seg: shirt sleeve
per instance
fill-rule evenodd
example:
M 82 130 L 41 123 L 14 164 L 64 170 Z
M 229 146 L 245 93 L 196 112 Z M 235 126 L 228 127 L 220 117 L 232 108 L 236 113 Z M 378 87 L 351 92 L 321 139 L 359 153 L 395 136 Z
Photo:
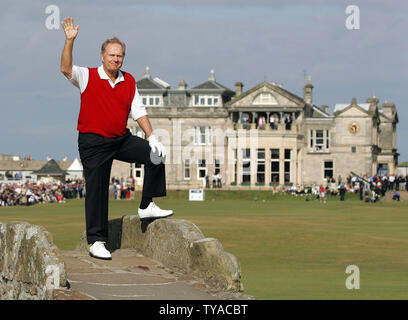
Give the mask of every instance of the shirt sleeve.
M 147 115 L 146 109 L 142 101 L 142 99 L 136 87 L 135 94 L 135 95 L 132 102 L 131 109 L 131 113 L 133 120 L 137 121 L 136 120 L 141 117 Z
M 72 67 L 72 75 L 71 79 L 68 79 L 73 85 L 80 89 L 81 94 L 85 91 L 89 78 L 89 69 L 84 67 L 81 67 L 74 65 Z

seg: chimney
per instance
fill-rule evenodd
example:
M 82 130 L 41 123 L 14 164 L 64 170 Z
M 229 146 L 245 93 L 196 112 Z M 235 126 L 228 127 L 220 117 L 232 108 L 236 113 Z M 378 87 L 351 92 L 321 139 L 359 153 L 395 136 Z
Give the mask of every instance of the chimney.
M 243 83 L 241 82 L 236 82 L 235 85 L 236 88 L 235 97 L 237 97 L 241 95 L 242 95 Z
M 376 106 L 377 106 L 379 101 L 376 97 L 376 94 L 374 94 L 372 98 L 369 98 L 365 101 L 371 105 L 372 104 Z
M 213 81 L 215 81 L 215 73 L 213 69 L 211 69 L 210 74 L 210 78 L 209 76 L 208 80 Z
M 147 65 L 146 67 L 146 70 L 144 74 L 143 73 L 142 78 L 151 78 L 150 69 Z
M 187 85 L 184 80 L 185 79 L 181 79 L 181 81 L 180 81 L 178 89 L 181 90 L 186 90 L 187 86 Z
M 311 83 L 311 76 L 309 75 L 307 79 L 307 83 L 304 87 L 304 100 L 306 104 L 312 105 L 312 95 L 313 85 Z
M 376 97 L 375 93 L 372 98 L 370 98 L 366 99 L 366 102 L 369 103 L 369 111 L 372 115 L 373 114 L 376 112 L 378 103 L 379 101 Z M 380 109 L 379 107 L 378 109 Z
M 391 118 L 393 118 L 396 113 L 396 108 L 395 104 L 386 102 L 382 104 L 382 106 L 383 114 Z
M 325 105 L 321 105 L 321 107 L 320 107 L 325 113 L 330 114 L 329 106 Z

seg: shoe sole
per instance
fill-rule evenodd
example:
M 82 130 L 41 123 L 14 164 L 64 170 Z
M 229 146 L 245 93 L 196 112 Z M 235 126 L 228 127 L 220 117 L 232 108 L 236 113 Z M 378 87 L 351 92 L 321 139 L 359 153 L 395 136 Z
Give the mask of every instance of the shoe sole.
M 162 218 L 166 218 L 171 216 L 175 213 L 171 213 L 171 214 L 165 216 L 155 217 L 150 217 L 140 218 L 139 216 L 140 221 L 148 221 Z
M 112 260 L 112 259 L 111 257 L 105 258 L 106 257 L 101 257 L 94 255 L 90 252 L 89 251 L 89 255 L 94 258 L 104 260 Z

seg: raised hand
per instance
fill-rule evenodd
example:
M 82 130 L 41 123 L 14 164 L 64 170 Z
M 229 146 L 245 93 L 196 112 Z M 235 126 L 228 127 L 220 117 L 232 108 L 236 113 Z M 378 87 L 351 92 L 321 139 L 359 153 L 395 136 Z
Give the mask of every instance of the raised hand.
M 78 25 L 74 27 L 74 19 L 68 16 L 66 19 L 65 17 L 62 23 L 61 21 L 61 24 L 64 30 L 66 37 L 67 40 L 74 40 L 76 37 L 78 33 L 79 27 L 79 25 Z

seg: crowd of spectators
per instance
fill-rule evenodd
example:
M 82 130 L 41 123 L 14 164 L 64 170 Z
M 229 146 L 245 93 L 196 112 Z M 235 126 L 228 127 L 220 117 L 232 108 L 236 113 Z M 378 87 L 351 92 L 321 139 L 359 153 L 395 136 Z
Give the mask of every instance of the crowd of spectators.
M 113 194 L 114 199 L 117 200 L 132 199 L 134 198 L 135 184 L 135 180 L 132 176 L 126 179 L 122 178 L 119 179 L 112 176 L 110 188 L 111 189 L 110 193 Z
M 350 175 L 343 179 L 340 175 L 337 179 L 331 178 L 327 178 L 325 183 L 320 185 L 315 184 L 310 186 L 296 185 L 287 186 L 283 185 L 279 186 L 273 186 L 272 193 L 284 193 L 296 195 L 303 195 L 314 197 L 325 203 L 328 195 L 333 196 L 339 195 L 340 200 L 344 200 L 346 193 L 354 193 L 360 195 L 360 199 L 369 202 L 376 202 L 379 198 L 384 196 L 387 191 L 393 192 L 393 199 L 399 200 L 399 191 L 408 191 L 408 175 L 386 175 L 380 176 L 376 175 L 372 176 L 364 175 Z M 69 180 L 64 183 L 43 183 L 37 184 L 29 182 L 23 183 L 2 183 L 0 186 L 0 206 L 32 205 L 39 203 L 63 203 L 67 199 L 71 199 L 84 198 L 86 193 L 86 187 L 84 178 L 72 181 Z M 134 198 L 135 184 L 135 178 L 119 179 L 113 177 L 110 185 L 111 191 L 111 195 L 117 200 Z M 216 177 L 213 177 L 213 188 L 222 186 L 216 182 Z M 207 176 L 206 187 L 209 188 L 209 177 Z
M 65 199 L 77 198 L 81 198 L 85 196 L 85 185 L 84 180 L 78 180 L 74 181 L 67 181 L 64 183 L 43 183 L 37 184 L 29 182 L 23 183 L 2 183 L 0 186 L 0 206 L 34 205 L 40 203 L 61 203 L 65 202 Z
M 340 175 L 337 180 L 334 178 L 327 178 L 324 184 L 308 186 L 297 186 L 293 185 L 288 187 L 282 187 L 279 189 L 275 189 L 275 192 L 284 192 L 296 195 L 315 195 L 317 199 L 323 200 L 325 202 L 328 195 L 333 196 L 340 195 L 340 200 L 344 200 L 346 193 L 352 193 L 359 194 L 361 200 L 368 202 L 376 202 L 380 197 L 384 197 L 387 191 L 391 191 L 394 195 L 400 191 L 408 191 L 408 175 L 381 175 L 383 176 L 376 175 L 372 176 L 364 175 L 358 175 L 355 174 L 347 176 L 344 180 Z

